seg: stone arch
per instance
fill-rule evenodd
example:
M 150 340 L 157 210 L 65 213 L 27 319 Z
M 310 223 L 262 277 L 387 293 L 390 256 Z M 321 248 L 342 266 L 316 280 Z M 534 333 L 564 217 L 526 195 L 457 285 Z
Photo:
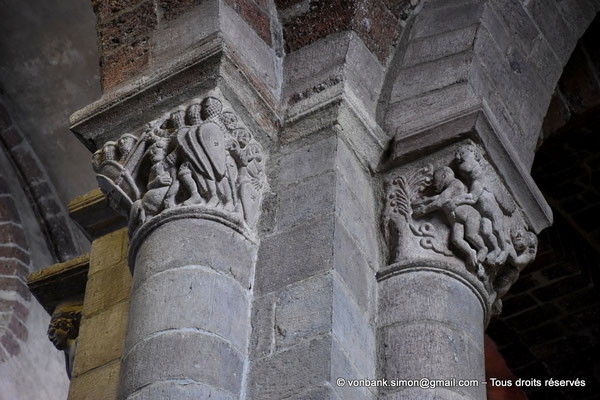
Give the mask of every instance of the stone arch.
M 387 75 L 378 109 L 379 122 L 390 135 L 403 136 L 477 110 L 483 111 L 496 130 L 507 138 L 526 167 L 530 168 L 541 127 L 557 81 L 575 45 L 600 8 L 598 1 L 564 1 L 560 2 L 500 0 L 454 1 L 444 2 L 429 0 L 416 9 L 399 45 Z
M 600 208 L 599 180 L 600 176 L 600 140 L 597 136 L 600 120 L 597 115 L 600 107 L 600 50 L 595 42 L 600 30 L 600 18 L 596 17 L 576 46 L 558 81 L 544 120 L 532 169 L 533 177 L 551 206 L 555 217 L 554 225 L 540 234 L 537 260 L 525 270 L 506 298 L 503 314 L 491 323 L 487 333 L 499 343 L 500 350 L 516 377 L 546 379 L 558 376 L 575 376 L 586 380 L 586 385 L 593 387 L 599 382 L 592 372 L 598 365 L 593 356 L 599 345 L 597 334 L 600 322 L 593 316 L 600 303 L 600 274 L 597 267 L 600 260 L 600 230 L 597 225 Z M 544 398 L 559 395 L 566 399 L 583 398 L 588 394 L 584 391 L 566 388 L 531 388 L 524 389 L 530 397 Z

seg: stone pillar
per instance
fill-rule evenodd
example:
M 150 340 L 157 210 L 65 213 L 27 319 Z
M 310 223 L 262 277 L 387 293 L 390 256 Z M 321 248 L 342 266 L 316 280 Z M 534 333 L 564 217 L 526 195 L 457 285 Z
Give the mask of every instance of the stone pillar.
M 383 229 L 389 255 L 389 263 L 378 271 L 379 304 L 378 327 L 380 377 L 388 380 L 388 387 L 380 387 L 380 399 L 485 399 L 484 330 L 491 316 L 501 311 L 501 296 L 506 293 L 521 271 L 536 256 L 537 240 L 532 224 L 511 190 L 504 185 L 502 176 L 483 147 L 467 139 L 443 147 L 420 158 L 399 156 L 398 145 L 392 152 L 392 161 L 384 179 L 385 204 L 383 214 Z
M 129 217 L 130 244 L 128 257 L 133 276 L 128 319 L 119 380 L 117 399 L 167 398 L 171 399 L 196 398 L 237 399 L 243 396 L 250 330 L 250 310 L 257 242 L 253 232 L 258 216 L 263 190 L 267 187 L 264 169 L 265 158 L 261 146 L 216 92 L 179 106 L 148 124 L 139 135 L 126 133 L 116 142 L 109 141 L 94 154 L 94 165 L 100 185 L 113 207 Z

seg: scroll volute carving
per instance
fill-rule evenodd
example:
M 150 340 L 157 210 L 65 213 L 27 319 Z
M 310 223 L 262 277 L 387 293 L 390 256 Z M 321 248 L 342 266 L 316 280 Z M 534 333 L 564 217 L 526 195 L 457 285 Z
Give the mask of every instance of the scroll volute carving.
M 144 222 L 168 209 L 184 207 L 197 207 L 221 212 L 243 221 L 251 228 L 256 225 L 263 193 L 268 187 L 264 168 L 265 158 L 263 149 L 250 132 L 238 119 L 234 112 L 224 108 L 222 100 L 216 97 L 209 96 L 179 107 L 162 118 L 149 123 L 139 137 L 129 134 L 122 135 L 117 142 L 108 142 L 93 155 L 93 165 L 101 188 L 109 200 L 113 208 L 129 218 L 130 236 Z
M 529 231 L 526 223 L 513 199 L 489 163 L 484 159 L 482 151 L 475 144 L 465 144 L 457 147 L 452 160 L 410 171 L 402 176 L 395 176 L 386 182 L 386 202 L 383 221 L 384 235 L 390 251 L 390 262 L 394 263 L 418 254 L 427 258 L 427 252 L 439 259 L 448 258 L 462 260 L 466 268 L 483 282 L 491 296 L 498 299 L 505 294 L 518 277 L 521 270 L 535 258 L 537 247 L 537 236 Z M 492 311 L 498 313 L 501 308 L 501 300 L 496 300 Z

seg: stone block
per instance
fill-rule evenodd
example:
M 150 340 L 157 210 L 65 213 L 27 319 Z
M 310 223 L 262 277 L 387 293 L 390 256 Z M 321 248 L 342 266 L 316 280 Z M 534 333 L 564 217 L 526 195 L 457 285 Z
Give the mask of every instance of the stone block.
M 552 1 L 550 2 L 538 0 L 532 0 L 527 3 L 526 8 L 528 12 L 547 41 L 550 44 L 560 60 L 563 64 L 568 60 L 571 53 L 577 42 L 578 38 L 572 30 L 570 25 L 566 22 L 557 6 L 557 2 Z
M 344 226 L 346 230 L 354 240 L 358 247 L 363 253 L 366 260 L 373 265 L 378 265 L 379 255 L 379 251 L 377 240 L 379 233 L 377 228 L 378 220 L 375 214 L 375 206 L 371 203 L 372 197 L 371 186 L 357 190 L 352 182 L 340 177 L 336 181 L 336 201 L 335 206 L 338 223 Z M 368 209 L 362 206 L 366 203 L 370 203 Z
M 423 10 L 417 15 L 411 34 L 411 39 L 432 36 L 437 34 L 471 26 L 479 22 L 483 9 L 483 5 L 480 1 L 476 2 L 464 3 L 442 8 Z
M 190 400 L 206 399 L 217 400 L 234 400 L 234 397 L 229 393 L 217 389 L 210 386 L 195 382 L 182 380 L 184 381 L 172 381 L 153 383 L 143 388 L 127 398 L 127 400 L 165 399 Z
M 121 302 L 106 310 L 89 318 L 83 318 L 80 325 L 78 346 L 74 363 L 73 375 L 78 376 L 92 369 L 112 361 L 120 358 L 122 350 L 127 320 L 128 310 L 128 302 Z
M 16 225 L 11 223 L 0 225 L 0 243 L 7 244 L 13 244 L 18 246 L 23 249 L 28 249 L 28 247 L 24 232 L 20 225 Z
M 379 326 L 408 323 L 412 321 L 430 321 L 448 326 L 469 336 L 473 342 L 481 341 L 483 312 L 481 304 L 471 289 L 456 279 L 445 274 L 431 271 L 415 271 L 394 276 L 379 282 Z
M 188 218 L 169 222 L 158 227 L 148 235 L 138 249 L 135 264 L 144 266 L 135 272 L 133 286 L 135 288 L 153 275 L 174 268 L 191 265 L 196 265 L 208 267 L 229 275 L 236 279 L 245 288 L 250 288 L 250 279 L 255 259 L 256 246 L 238 232 L 220 223 L 204 219 L 194 219 Z M 182 238 L 178 241 L 172 241 L 173 237 Z
M 375 48 L 374 44 L 370 42 L 366 43 L 359 39 L 355 34 L 351 34 L 344 68 L 344 72 L 347 90 L 351 90 L 355 94 L 356 98 L 362 102 L 368 113 L 374 116 L 377 103 L 385 75 L 384 68 L 379 61 L 378 57 L 387 58 L 388 44 L 385 40 L 379 45 L 373 54 L 369 49 Z M 376 24 L 380 24 L 384 21 L 379 21 L 369 20 Z M 368 3 L 369 4 L 379 3 L 381 0 Z M 394 37 L 392 34 L 386 39 L 390 40 Z M 360 38 L 365 38 L 365 35 L 359 33 Z
M 296 184 L 308 178 L 314 177 L 330 171 L 334 171 L 335 167 L 335 158 L 337 143 L 336 137 L 332 135 L 325 135 L 317 137 L 293 142 L 282 148 L 278 163 L 280 169 L 277 179 L 279 187 L 283 187 Z
M 314 337 L 330 331 L 333 311 L 333 295 L 332 276 L 329 272 L 302 281 L 288 286 L 280 292 L 275 305 L 275 341 L 276 349 L 289 347 L 303 340 Z
M 332 340 L 331 361 L 331 383 L 334 391 L 340 399 L 359 400 L 376 399 L 376 388 L 369 389 L 365 387 L 350 387 L 349 385 L 341 386 L 336 383 L 337 379 L 342 378 L 348 381 L 358 379 L 369 379 L 362 372 L 358 372 L 356 368 L 348 358 L 347 354 L 334 335 Z
M 169 270 L 151 277 L 133 291 L 130 301 L 131 318 L 128 323 L 127 337 L 124 345 L 125 352 L 131 349 L 139 342 L 158 332 L 180 329 L 194 329 L 208 332 L 232 344 L 240 354 L 245 354 L 248 346 L 249 327 L 248 312 L 249 305 L 246 292 L 240 287 L 239 283 L 229 276 L 201 266 L 187 266 Z M 163 307 L 164 304 L 168 304 L 168 310 Z
M 122 364 L 123 373 L 119 387 L 119 398 L 123 398 L 150 384 L 163 381 L 184 380 L 188 379 L 214 388 L 229 393 L 235 398 L 239 397 L 243 371 L 243 360 L 240 354 L 231 346 L 216 336 L 188 330 L 168 331 L 151 337 L 137 344 L 123 359 Z
M 333 213 L 335 209 L 336 195 L 336 175 L 333 171 L 316 177 L 307 179 L 295 185 L 289 186 L 281 192 L 280 199 L 280 216 L 278 222 L 278 229 L 281 231 L 287 230 L 317 217 Z
M 306 391 L 288 398 L 291 400 L 336 400 L 339 398 L 335 394 L 332 388 L 327 384 L 322 385 L 316 388 L 312 388 Z
M 320 92 L 343 81 L 345 64 L 351 38 L 348 32 L 333 34 L 308 46 L 304 47 L 286 55 L 283 66 L 284 71 L 283 92 L 284 98 L 294 102 Z M 328 57 L 321 56 L 328 53 Z
M 118 303 L 129 299 L 131 287 L 131 274 L 126 262 L 123 260 L 111 267 L 100 270 L 88 277 L 85 292 L 85 300 L 83 310 L 83 316 L 88 317 L 108 309 L 112 306 Z
M 343 178 L 347 184 L 351 186 L 353 194 L 359 202 L 364 211 L 375 210 L 376 206 L 373 190 L 371 189 L 373 181 L 367 167 L 360 162 L 358 157 L 351 148 L 343 139 L 339 138 L 337 143 L 336 162 L 336 168 L 339 173 L 339 176 Z
M 128 229 L 124 228 L 101 237 L 93 241 L 90 259 L 89 276 L 105 269 L 113 268 L 118 264 L 126 260 L 126 256 L 128 247 L 127 230 Z
M 533 21 L 524 9 L 522 2 L 515 0 L 505 1 L 507 0 L 493 0 L 488 3 L 488 7 L 492 6 L 498 15 L 502 17 L 503 21 L 507 25 L 512 37 L 516 39 L 523 47 L 525 53 L 529 54 L 535 41 L 538 40 L 540 33 Z
M 278 290 L 287 285 L 301 280 L 331 268 L 333 256 L 333 249 L 332 244 L 334 233 L 334 219 L 332 214 L 318 217 L 307 223 L 285 232 L 281 232 L 265 238 L 261 242 L 256 266 L 255 287 L 255 293 L 262 294 Z
M 261 297 L 254 297 L 252 307 L 252 331 L 250 339 L 249 353 L 249 358 L 252 360 L 269 356 L 274 350 L 275 336 L 275 292 Z
M 480 101 L 473 92 L 471 86 L 467 83 L 459 83 L 419 97 L 391 104 L 388 109 L 385 124 L 388 132 L 400 134 L 417 130 L 419 128 L 427 126 L 444 119 L 448 119 L 453 116 L 461 113 L 478 105 Z
M 336 224 L 334 243 L 334 255 L 333 264 L 335 270 L 352 295 L 356 303 L 370 318 L 374 318 L 376 313 L 375 309 L 376 305 L 376 290 L 375 272 L 369 265 L 365 259 L 364 256 L 342 224 Z
M 117 359 L 115 361 L 91 370 L 78 376 L 74 376 L 71 380 L 69 391 L 68 400 L 98 400 L 115 399 L 116 397 L 120 363 Z
M 243 20 L 247 22 L 258 35 L 267 45 L 271 46 L 271 27 L 269 15 L 251 0 L 226 0 L 227 3 L 237 12 Z
M 408 388 L 390 393 L 385 393 L 379 398 L 382 400 L 402 400 L 425 399 L 464 400 L 467 398 L 463 393 L 458 393 L 449 388 L 422 389 L 420 388 Z
M 333 336 L 339 341 L 340 345 L 349 357 L 350 360 L 364 378 L 375 379 L 376 365 L 375 355 L 376 351 L 376 345 L 374 329 L 367 315 L 361 312 L 360 308 L 356 305 L 350 295 L 339 281 L 336 275 L 334 275 L 333 284 L 333 305 L 332 328 Z
M 428 62 L 470 50 L 473 46 L 473 42 L 477 31 L 478 25 L 473 25 L 467 27 L 431 36 L 425 38 L 413 39 L 408 43 L 402 63 L 403 67 L 408 67 Z
M 250 366 L 248 381 L 247 398 L 253 400 L 277 400 L 298 395 L 313 387 L 317 388 L 330 379 L 331 367 L 330 357 L 331 353 L 331 337 L 327 335 L 322 337 L 303 342 L 293 347 L 274 354 L 269 357 L 253 362 Z
M 442 59 L 427 63 L 417 65 L 400 70 L 391 93 L 390 102 L 396 102 L 415 97 L 428 92 L 436 90 L 467 80 L 472 58 L 472 51 L 465 52 L 451 55 Z
M 424 378 L 433 379 L 473 379 L 483 382 L 485 378 L 483 347 L 483 334 L 479 343 L 475 343 L 467 336 L 443 324 L 426 322 L 417 322 L 410 324 L 402 324 L 385 327 L 380 329 L 380 335 L 381 343 L 385 343 L 385 347 L 379 355 L 381 361 L 383 374 L 380 378 L 389 379 L 420 379 Z M 455 388 L 473 399 L 485 398 L 485 385 L 481 384 L 477 387 Z

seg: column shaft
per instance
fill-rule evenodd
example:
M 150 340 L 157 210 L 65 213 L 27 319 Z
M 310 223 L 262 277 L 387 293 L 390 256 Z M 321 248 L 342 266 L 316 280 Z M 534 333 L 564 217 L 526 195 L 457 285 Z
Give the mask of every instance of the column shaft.
M 483 343 L 484 318 L 482 305 L 476 293 L 467 281 L 457 275 L 439 269 L 423 267 L 412 267 L 387 276 L 379 282 L 380 303 L 379 314 L 379 333 L 382 346 L 380 355 L 382 375 L 386 380 L 448 380 L 437 387 L 399 387 L 382 389 L 382 399 L 485 399 L 485 377 Z M 461 380 L 469 380 L 469 386 L 461 386 Z
M 238 399 L 242 390 L 246 366 L 250 317 L 250 283 L 253 273 L 255 254 L 254 244 L 231 226 L 202 217 L 192 218 L 188 217 L 144 226 L 132 241 L 132 249 L 135 268 L 118 398 L 125 399 L 158 398 L 181 399 L 195 398 Z

